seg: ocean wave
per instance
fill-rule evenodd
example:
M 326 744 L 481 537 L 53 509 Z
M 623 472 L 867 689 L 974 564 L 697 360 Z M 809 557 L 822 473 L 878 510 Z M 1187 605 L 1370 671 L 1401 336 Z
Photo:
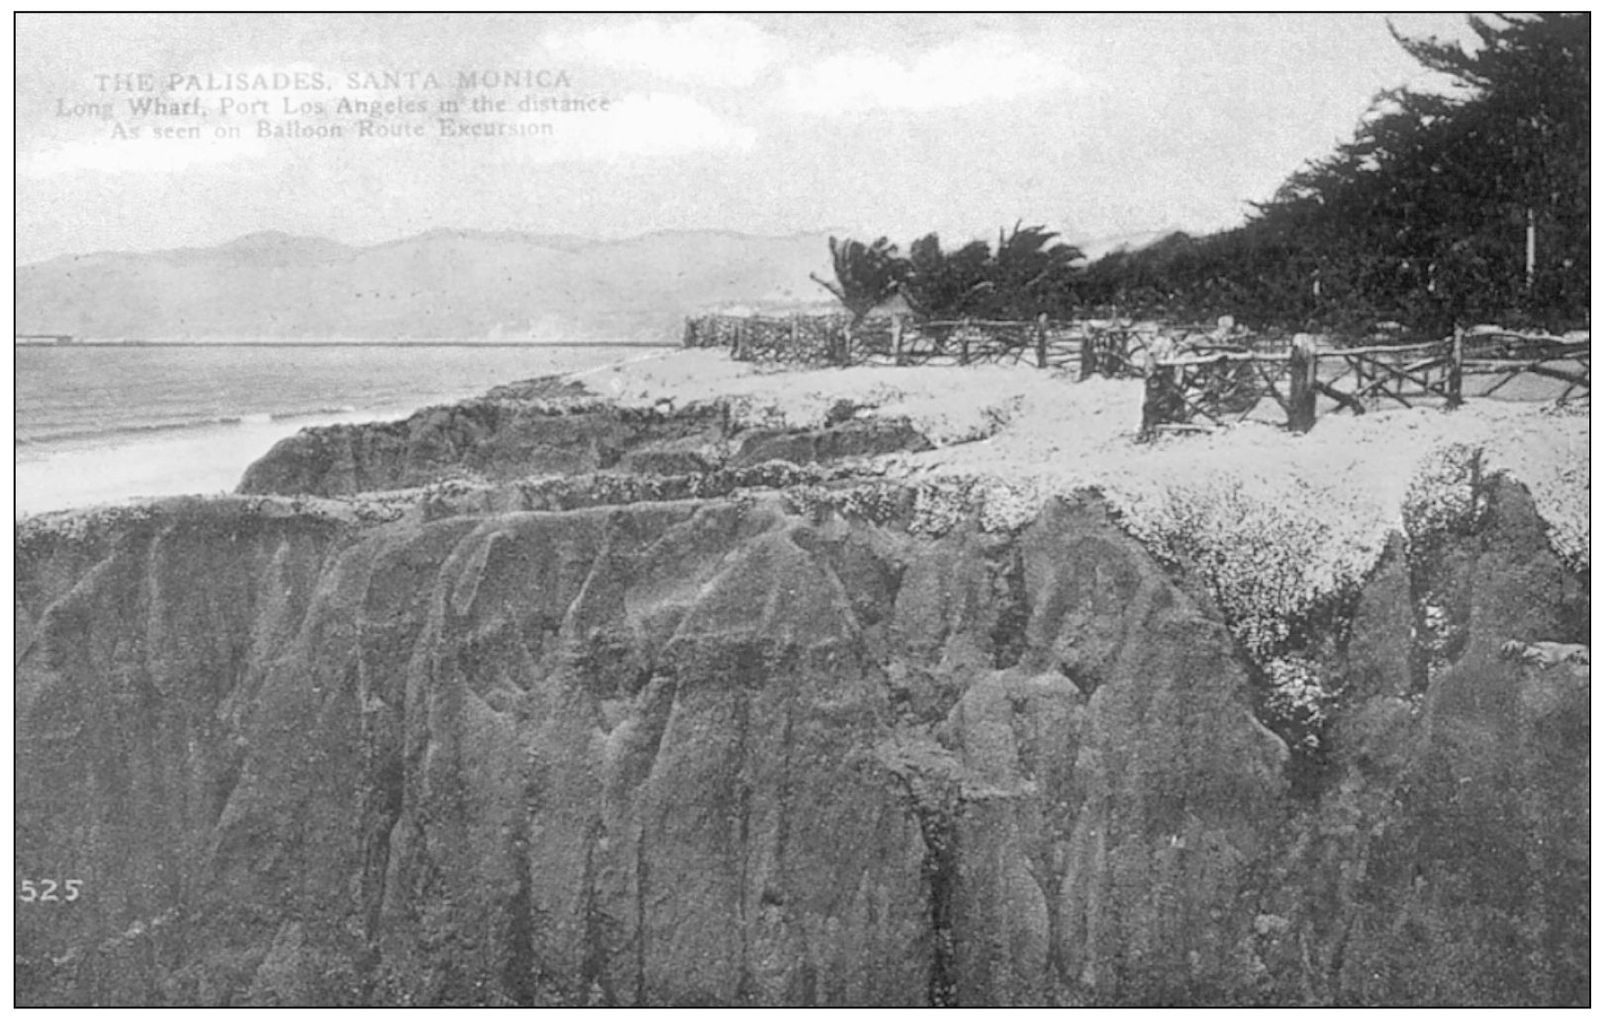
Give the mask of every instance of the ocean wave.
M 291 419 L 338 415 L 354 413 L 359 410 L 355 405 L 339 405 L 303 410 L 276 412 L 268 414 L 267 421 L 281 421 Z
M 353 405 L 333 405 L 319 407 L 232 415 L 210 416 L 187 419 L 72 427 L 52 430 L 47 429 L 26 434 L 19 430 L 16 435 L 16 447 L 87 440 L 109 440 L 121 437 L 139 437 L 162 433 L 177 433 L 225 427 L 260 426 L 291 420 L 350 414 L 359 410 Z

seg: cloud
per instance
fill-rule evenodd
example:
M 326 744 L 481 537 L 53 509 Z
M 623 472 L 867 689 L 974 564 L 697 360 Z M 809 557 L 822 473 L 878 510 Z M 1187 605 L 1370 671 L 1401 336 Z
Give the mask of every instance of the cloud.
M 75 141 L 21 156 L 16 167 L 20 177 L 43 178 L 69 173 L 87 171 L 111 174 L 157 174 L 178 172 L 199 166 L 217 165 L 260 156 L 265 152 L 264 146 L 253 138 L 245 137 L 231 140 L 140 139 L 117 141 Z
M 608 112 L 560 120 L 556 146 L 533 149 L 533 155 L 549 154 L 555 158 L 605 158 L 623 156 L 669 156 L 704 150 L 749 149 L 756 143 L 757 131 L 724 117 L 686 95 L 649 93 L 631 94 L 613 101 Z
M 828 114 L 884 108 L 919 110 L 950 108 L 1014 98 L 1071 84 L 1077 81 L 1070 69 L 1037 53 L 1015 35 L 993 34 L 932 48 L 908 62 L 865 50 L 831 56 L 804 70 L 791 70 L 787 76 L 783 95 L 785 106 L 810 113 Z
M 549 35 L 543 40 L 546 51 L 561 59 L 575 59 L 627 71 L 646 71 L 675 81 L 733 87 L 751 84 L 783 55 L 782 42 L 745 19 L 721 14 L 704 14 L 674 23 L 649 19 L 567 35 Z

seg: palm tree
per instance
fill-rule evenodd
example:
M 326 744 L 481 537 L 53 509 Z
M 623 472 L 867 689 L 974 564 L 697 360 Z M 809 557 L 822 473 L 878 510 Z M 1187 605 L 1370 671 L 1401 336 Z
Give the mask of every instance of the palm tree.
M 1026 320 L 1042 313 L 1050 313 L 1071 300 L 1076 263 L 1085 257 L 1076 246 L 1054 242 L 1059 233 L 1045 229 L 1044 225 L 1024 227 L 1020 220 L 1011 233 L 1000 232 L 996 251 L 990 265 L 990 279 L 994 285 L 989 302 L 991 312 L 1004 318 Z
M 983 295 L 995 286 L 990 278 L 990 250 L 985 242 L 975 241 L 949 253 L 943 251 L 937 234 L 931 234 L 912 242 L 908 273 L 902 284 L 902 293 L 913 310 L 924 320 L 948 320 L 975 313 Z
M 850 312 L 854 327 L 876 306 L 896 294 L 909 269 L 907 262 L 898 253 L 898 248 L 882 236 L 870 245 L 857 241 L 830 237 L 829 242 L 837 284 L 822 279 L 812 272 L 811 279 L 830 291 Z

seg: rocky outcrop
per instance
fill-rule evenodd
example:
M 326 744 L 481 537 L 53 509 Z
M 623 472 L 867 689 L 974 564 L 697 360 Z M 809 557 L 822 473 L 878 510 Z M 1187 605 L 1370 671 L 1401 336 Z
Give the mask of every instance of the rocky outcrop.
M 1189 573 L 1165 569 L 1090 493 L 1052 501 L 1018 531 L 993 531 L 964 508 L 942 529 L 917 527 L 911 494 L 794 487 L 786 477 L 714 495 L 563 502 L 539 511 L 490 498 L 379 521 L 294 510 L 295 499 L 245 497 L 176 503 L 83 524 L 18 530 L 16 868 L 36 896 L 18 904 L 16 988 L 19 1004 L 1106 1004 L 1576 1003 L 1588 1001 L 1588 669 L 1506 657 L 1505 642 L 1587 642 L 1586 578 L 1554 557 L 1523 489 L 1491 478 L 1456 526 L 1408 527 L 1361 590 L 1309 642 L 1338 691 L 1319 751 L 1291 748 L 1261 721 L 1263 677 Z M 406 430 L 351 443 L 340 457 L 270 458 L 281 478 L 397 482 L 468 455 L 513 466 L 534 447 L 494 431 L 477 440 L 471 414 L 414 432 L 455 438 L 438 461 Z M 661 417 L 623 453 L 700 448 L 710 421 Z M 592 429 L 597 452 L 630 423 Z M 809 439 L 814 457 L 840 442 Z
M 933 446 L 907 423 L 871 418 L 829 422 L 811 430 L 739 425 L 725 403 L 700 403 L 681 408 L 629 408 L 603 402 L 552 381 L 538 381 L 532 387 L 499 389 L 480 399 L 426 409 L 395 422 L 308 428 L 282 441 L 246 471 L 237 493 L 339 496 L 418 487 L 462 478 L 490 483 L 612 470 L 627 475 L 673 475 L 746 468 L 772 461 L 815 464 Z

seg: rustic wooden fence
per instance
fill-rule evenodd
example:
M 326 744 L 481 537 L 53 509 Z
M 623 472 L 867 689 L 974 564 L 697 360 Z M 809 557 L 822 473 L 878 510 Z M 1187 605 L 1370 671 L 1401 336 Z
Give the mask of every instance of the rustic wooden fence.
M 1430 343 L 1323 349 L 1314 338 L 1298 334 L 1286 354 L 1245 350 L 1188 350 L 1172 356 L 1148 358 L 1141 433 L 1148 436 L 1160 429 L 1225 424 L 1246 419 L 1269 400 L 1282 410 L 1287 427 L 1304 433 L 1314 425 L 1322 397 L 1357 414 L 1389 401 L 1410 408 L 1416 399 L 1434 399 L 1453 409 L 1470 396 L 1489 397 L 1519 377 L 1527 374 L 1565 384 L 1556 402 L 1590 395 L 1589 344 L 1550 337 L 1457 330 L 1452 337 Z
M 1211 343 L 1212 328 L 1187 327 L 1164 331 L 1123 321 L 1053 321 L 1044 316 L 1028 322 L 975 319 L 917 321 L 903 317 L 870 317 L 855 325 L 845 315 L 746 316 L 708 315 L 686 320 L 684 346 L 724 348 L 737 360 L 816 365 L 934 365 L 1023 364 L 1076 371 L 1081 379 L 1092 376 L 1141 378 L 1145 372 L 1144 354 L 1163 337 L 1179 348 Z M 1243 336 L 1237 351 L 1262 342 L 1250 336 Z
M 1278 408 L 1288 428 L 1307 432 L 1323 410 L 1322 398 L 1358 414 L 1388 402 L 1410 407 L 1429 398 L 1455 408 L 1468 396 L 1489 397 L 1524 374 L 1565 384 L 1557 402 L 1590 394 L 1589 344 L 1555 337 L 1457 330 L 1454 336 L 1433 342 L 1328 348 L 1311 336 L 1273 337 L 1202 327 L 1166 329 L 1123 321 L 1000 321 L 971 319 L 917 322 L 902 317 L 868 318 L 856 324 L 844 315 L 778 317 L 710 315 L 687 320 L 684 342 L 686 346 L 726 348 L 734 359 L 813 365 L 961 365 L 1021 363 L 1076 372 L 1081 381 L 1092 376 L 1144 379 L 1142 434 L 1225 425 Z
M 812 316 L 798 315 L 786 317 L 708 315 L 686 320 L 684 346 L 724 348 L 736 360 L 823 365 L 848 364 L 847 331 L 851 320 L 846 316 Z

